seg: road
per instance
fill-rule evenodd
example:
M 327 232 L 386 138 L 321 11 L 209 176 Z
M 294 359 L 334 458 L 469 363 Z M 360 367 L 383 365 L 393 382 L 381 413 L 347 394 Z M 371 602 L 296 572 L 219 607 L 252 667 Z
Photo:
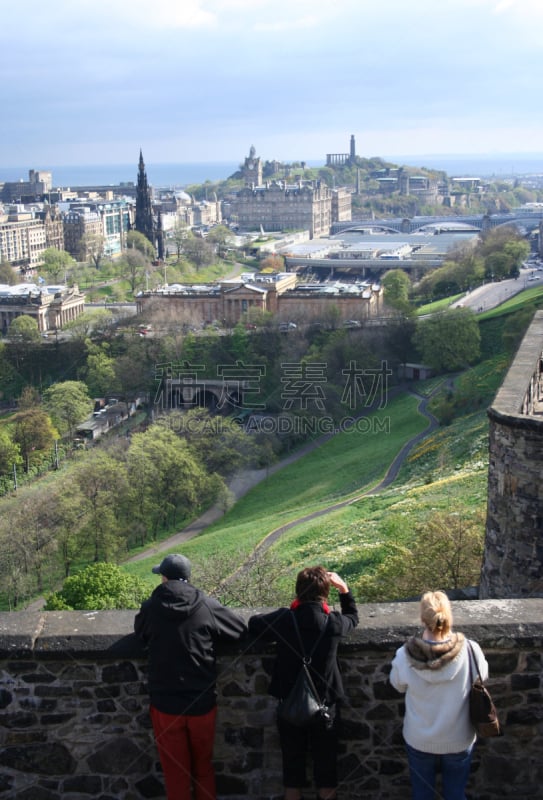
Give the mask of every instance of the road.
M 469 292 L 452 304 L 452 307 L 463 307 L 472 309 L 477 314 L 495 307 L 528 288 L 543 285 L 543 270 L 539 270 L 534 267 L 522 267 L 518 278 L 488 283 Z

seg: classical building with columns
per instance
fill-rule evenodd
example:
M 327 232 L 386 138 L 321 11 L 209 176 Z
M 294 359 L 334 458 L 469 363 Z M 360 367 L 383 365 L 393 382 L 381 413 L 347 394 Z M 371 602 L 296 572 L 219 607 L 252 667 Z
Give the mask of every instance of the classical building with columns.
M 366 283 L 354 284 L 329 283 L 325 284 L 298 284 L 297 273 L 259 274 L 243 274 L 238 278 L 207 285 L 169 285 L 153 291 L 141 292 L 136 299 L 138 313 L 168 322 L 177 321 L 183 324 L 199 325 L 215 321 L 230 326 L 250 320 L 253 312 L 268 312 L 281 321 L 290 321 L 302 324 L 326 318 L 333 307 L 339 320 L 355 319 L 361 323 L 382 313 L 382 287 Z
M 0 285 L 0 333 L 7 334 L 10 325 L 16 317 L 23 315 L 30 316 L 36 320 L 40 333 L 45 333 L 60 330 L 69 322 L 84 312 L 85 296 L 79 292 L 78 287 L 52 286 L 39 287 L 30 283 L 24 283 L 13 286 Z

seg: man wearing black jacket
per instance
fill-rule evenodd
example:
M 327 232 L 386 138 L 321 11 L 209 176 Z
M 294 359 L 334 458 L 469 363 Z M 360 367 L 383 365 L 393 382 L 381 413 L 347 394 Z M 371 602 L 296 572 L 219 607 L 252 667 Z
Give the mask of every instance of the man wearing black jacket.
M 193 790 L 194 800 L 216 800 L 215 777 L 212 762 L 216 715 L 216 671 L 215 642 L 222 640 L 237 640 L 246 633 L 246 625 L 240 617 L 190 583 L 191 562 L 183 555 L 169 555 L 151 571 L 161 575 L 162 582 L 142 605 L 135 619 L 134 631 L 149 648 L 149 663 L 150 714 L 165 781 L 168 800 L 188 800 Z

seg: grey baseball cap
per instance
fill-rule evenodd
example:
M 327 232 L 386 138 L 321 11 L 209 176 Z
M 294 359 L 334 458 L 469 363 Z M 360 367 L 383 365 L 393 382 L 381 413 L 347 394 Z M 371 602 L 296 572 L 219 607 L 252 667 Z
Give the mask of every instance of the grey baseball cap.
M 191 563 L 187 557 L 179 554 L 170 554 L 164 558 L 160 564 L 152 568 L 152 573 L 163 575 L 169 579 L 176 579 L 189 580 L 191 575 Z

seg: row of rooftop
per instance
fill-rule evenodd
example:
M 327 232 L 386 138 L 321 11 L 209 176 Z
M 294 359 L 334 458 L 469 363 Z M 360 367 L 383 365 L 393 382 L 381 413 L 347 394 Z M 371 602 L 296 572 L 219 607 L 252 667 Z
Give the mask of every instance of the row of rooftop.
M 52 171 L 30 169 L 27 181 L 0 182 L 0 256 L 23 273 L 31 272 L 43 264 L 43 252 L 50 247 L 65 250 L 79 261 L 89 260 L 98 240 L 106 257 L 115 258 L 125 250 L 127 232 L 134 228 L 137 184 L 125 181 L 117 186 L 95 186 L 54 188 Z M 360 191 L 359 170 L 356 185 L 330 189 L 320 180 L 303 180 L 303 169 L 297 175 L 295 167 L 284 179 L 263 180 L 264 164 L 252 146 L 239 170 L 245 188 L 227 194 L 220 202 L 214 194 L 210 200 L 197 201 L 183 190 L 172 188 L 156 189 L 149 187 L 156 223 L 157 245 L 174 230 L 178 222 L 196 230 L 223 223 L 235 230 L 277 232 L 288 230 L 306 231 L 309 239 L 327 236 L 339 224 L 345 224 L 352 220 L 351 197 Z M 436 198 L 452 191 L 478 192 L 484 190 L 484 181 L 477 177 L 437 178 L 416 174 L 406 168 L 389 166 L 370 170 L 370 176 L 381 191 L 398 191 L 404 194 L 428 193 Z M 348 154 L 327 154 L 327 164 L 357 165 L 356 144 L 352 135 Z M 367 257 L 359 253 L 353 257 Z

